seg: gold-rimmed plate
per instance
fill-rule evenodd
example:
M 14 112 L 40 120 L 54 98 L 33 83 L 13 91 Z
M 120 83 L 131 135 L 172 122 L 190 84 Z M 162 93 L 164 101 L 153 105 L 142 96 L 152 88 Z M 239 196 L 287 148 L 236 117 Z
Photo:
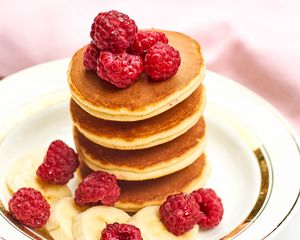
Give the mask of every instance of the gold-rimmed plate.
M 299 147 L 291 130 L 281 116 L 268 104 L 253 93 L 234 82 L 209 71 L 205 80 L 208 94 L 208 102 L 205 114 L 207 120 L 209 136 L 207 154 L 212 166 L 212 171 L 207 186 L 214 188 L 223 199 L 225 212 L 223 221 L 218 227 L 212 230 L 199 232 L 199 239 L 262 239 L 272 237 L 290 217 L 299 205 L 299 177 L 297 172 L 300 168 Z M 3 80 L 0 84 L 0 173 L 1 177 L 0 192 L 0 236 L 5 239 L 52 239 L 42 233 L 30 231 L 11 219 L 10 215 L 5 211 L 10 196 L 6 187 L 5 179 L 9 169 L 18 158 L 36 148 L 45 148 L 53 140 L 59 138 L 72 145 L 72 125 L 69 117 L 68 106 L 69 93 L 67 87 L 66 72 L 69 59 L 44 64 L 22 71 Z

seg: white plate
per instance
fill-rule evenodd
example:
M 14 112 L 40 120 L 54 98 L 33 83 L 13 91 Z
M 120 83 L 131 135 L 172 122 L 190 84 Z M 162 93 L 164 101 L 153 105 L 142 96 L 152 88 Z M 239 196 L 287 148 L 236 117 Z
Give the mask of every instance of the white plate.
M 209 142 L 207 150 L 207 154 L 212 166 L 212 173 L 206 186 L 214 188 L 223 200 L 225 212 L 222 223 L 216 229 L 199 232 L 199 239 L 264 239 L 273 237 L 288 220 L 299 206 L 299 189 L 300 149 L 290 128 L 283 118 L 268 104 L 256 95 L 238 84 L 215 73 L 208 72 L 205 81 L 208 94 L 208 104 L 205 112 L 209 133 Z M 9 214 L 5 210 L 9 197 L 5 184 L 5 177 L 10 167 L 20 156 L 34 148 L 47 147 L 52 140 L 61 139 L 72 145 L 71 123 L 68 110 L 69 93 L 67 84 L 66 73 L 69 59 L 39 65 L 25 70 L 4 79 L 0 84 L 0 173 L 1 177 L 0 188 L 1 211 L 0 222 L 0 236 L 7 240 L 44 239 L 36 234 L 10 220 Z

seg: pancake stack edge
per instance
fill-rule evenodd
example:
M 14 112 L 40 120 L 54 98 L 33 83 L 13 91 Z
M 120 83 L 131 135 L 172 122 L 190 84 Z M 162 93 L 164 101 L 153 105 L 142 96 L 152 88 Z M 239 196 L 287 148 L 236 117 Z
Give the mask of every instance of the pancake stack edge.
M 166 32 L 171 44 L 176 45 L 182 57 L 182 65 L 177 76 L 188 76 L 180 71 L 194 69 L 194 75 L 189 74 L 189 78 L 181 81 L 185 84 L 175 92 L 166 96 L 153 104 L 135 109 L 133 116 L 124 121 L 124 117 L 130 109 L 126 109 L 104 106 L 99 107 L 100 99 L 95 97 L 94 102 L 84 96 L 87 91 L 79 87 L 78 81 L 86 81 L 86 87 L 94 87 L 110 93 L 112 97 L 111 100 L 116 102 L 121 95 L 117 91 L 131 91 L 131 87 L 125 90 L 116 90 L 99 78 L 99 83 L 95 82 L 96 73 L 86 72 L 82 66 L 82 53 L 84 49 L 79 50 L 74 56 L 70 64 L 69 75 L 69 83 L 72 95 L 70 103 L 70 109 L 74 127 L 73 131 L 75 144 L 81 163 L 79 173 L 82 178 L 91 172 L 99 170 L 109 172 L 115 175 L 119 181 L 121 189 L 121 197 L 116 206 L 127 211 L 133 212 L 150 205 L 160 205 L 168 195 L 180 192 L 190 192 L 204 185 L 211 169 L 204 153 L 207 141 L 206 126 L 203 114 L 206 101 L 206 92 L 202 81 L 204 77 L 205 67 L 200 47 L 195 41 L 183 34 L 172 32 Z M 157 83 L 151 83 L 143 76 L 134 87 L 137 92 L 139 87 L 143 87 L 140 91 L 153 87 L 153 91 L 162 91 Z M 182 79 L 174 77 L 165 81 L 166 91 L 169 83 L 175 86 Z M 114 115 L 114 120 L 106 120 L 108 115 Z M 199 68 L 189 65 L 198 61 Z M 153 114 L 145 114 L 145 109 Z M 133 121 L 134 117 L 137 121 Z

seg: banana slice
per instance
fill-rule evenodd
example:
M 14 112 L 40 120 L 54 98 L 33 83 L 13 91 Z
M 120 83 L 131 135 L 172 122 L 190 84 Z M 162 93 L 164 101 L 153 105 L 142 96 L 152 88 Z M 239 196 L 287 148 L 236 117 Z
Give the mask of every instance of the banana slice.
M 73 223 L 74 217 L 75 217 L 85 209 L 81 208 L 76 205 L 73 198 L 71 197 L 66 197 L 55 202 L 51 207 L 51 213 L 45 228 L 53 239 L 56 240 L 74 240 L 73 232 L 72 227 L 73 229 Z
M 70 189 L 66 185 L 60 186 L 62 185 L 53 185 L 45 183 L 39 180 L 36 175 L 36 171 L 39 166 L 43 161 L 45 155 L 45 151 L 40 150 L 36 150 L 29 154 L 22 157 L 17 161 L 13 165 L 8 174 L 6 179 L 6 183 L 8 188 L 12 194 L 20 188 L 25 187 L 31 187 L 41 192 L 47 201 L 51 204 L 55 201 L 62 198 L 72 196 Z
M 125 212 L 119 209 L 113 207 L 101 206 L 97 206 L 89 209 L 81 213 L 74 218 L 73 229 L 73 233 L 76 240 L 98 240 L 101 238 L 101 234 L 102 230 L 106 227 L 106 224 L 116 223 L 126 223 L 130 220 L 130 216 Z
M 192 240 L 197 239 L 198 235 L 199 227 L 195 226 L 192 230 L 180 236 L 176 236 L 171 233 L 167 230 L 163 224 L 160 219 L 159 211 L 159 207 L 157 206 L 150 206 L 142 209 L 134 215 L 128 223 L 133 225 L 139 228 L 141 232 L 143 239 L 144 240 L 156 240 L 160 239 L 175 240 Z

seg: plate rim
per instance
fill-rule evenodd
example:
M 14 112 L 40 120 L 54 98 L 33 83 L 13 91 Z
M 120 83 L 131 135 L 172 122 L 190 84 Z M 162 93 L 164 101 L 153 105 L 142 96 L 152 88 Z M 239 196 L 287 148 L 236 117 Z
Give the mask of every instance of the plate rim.
M 298 151 L 299 159 L 300 161 L 300 143 L 296 133 L 292 126 L 274 106 L 261 96 L 256 93 L 250 89 L 231 79 L 218 73 L 211 71 L 208 70 L 208 72 L 224 80 L 238 88 L 242 91 L 247 93 L 249 97 L 254 98 L 258 101 L 273 114 L 273 116 L 277 118 L 285 128 L 288 132 L 289 135 L 293 141 Z M 262 238 L 263 239 L 269 239 L 275 237 L 291 220 L 297 213 L 300 209 L 300 188 L 294 201 L 286 215 L 284 216 L 274 229 Z

